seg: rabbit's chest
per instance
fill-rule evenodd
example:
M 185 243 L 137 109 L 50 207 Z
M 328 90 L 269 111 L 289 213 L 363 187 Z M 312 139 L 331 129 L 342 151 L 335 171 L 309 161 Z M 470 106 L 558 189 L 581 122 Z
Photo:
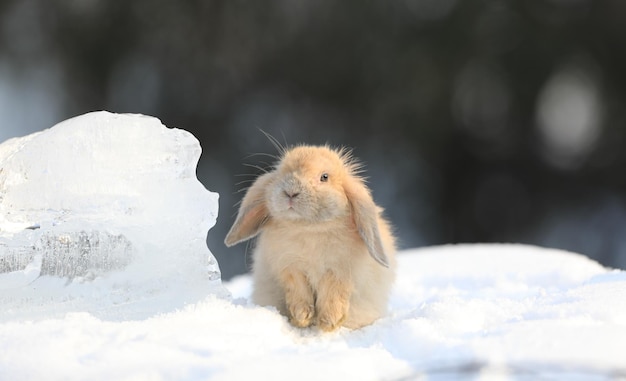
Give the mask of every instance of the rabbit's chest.
M 354 242 L 350 237 L 345 237 L 345 229 L 326 229 L 320 232 L 314 229 L 294 231 L 287 229 L 282 231 L 276 230 L 266 235 L 261 235 L 259 243 L 259 253 L 262 258 L 257 259 L 262 260 L 277 274 L 286 269 L 295 269 L 304 273 L 312 280 L 320 277 L 329 271 L 341 272 L 350 270 L 355 261 L 355 246 L 358 246 L 358 242 Z

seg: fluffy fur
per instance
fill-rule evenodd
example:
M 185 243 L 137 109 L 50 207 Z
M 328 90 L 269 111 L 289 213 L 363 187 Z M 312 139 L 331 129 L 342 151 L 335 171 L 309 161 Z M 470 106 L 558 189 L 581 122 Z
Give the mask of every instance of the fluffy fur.
M 274 306 L 297 327 L 316 325 L 325 332 L 341 327 L 357 328 L 370 324 L 385 314 L 389 295 L 395 276 L 395 243 L 388 224 L 381 216 L 382 209 L 376 206 L 364 181 L 359 175 L 359 166 L 345 150 L 335 150 L 328 147 L 298 146 L 282 153 L 282 157 L 274 170 L 260 176 L 248 190 L 241 203 L 237 218 L 225 240 L 226 245 L 230 246 L 257 236 L 253 266 L 253 301 L 259 305 Z

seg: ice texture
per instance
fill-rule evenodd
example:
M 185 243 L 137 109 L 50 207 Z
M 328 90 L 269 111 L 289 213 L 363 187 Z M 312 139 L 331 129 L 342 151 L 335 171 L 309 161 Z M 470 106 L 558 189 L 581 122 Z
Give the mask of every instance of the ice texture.
M 27 240 L 23 240 L 16 246 L 0 245 L 0 273 L 23 271 L 37 258 L 41 258 L 40 275 L 51 275 L 73 279 L 77 277 L 95 277 L 106 273 L 112 270 L 122 269 L 130 263 L 133 257 L 133 244 L 123 235 L 113 235 L 105 231 L 84 231 L 63 233 L 59 231 L 47 231 L 33 244 Z
M 195 173 L 201 150 L 198 140 L 186 130 L 165 127 L 157 118 L 140 115 L 93 112 L 64 121 L 49 129 L 25 137 L 12 139 L 0 144 L 0 302 L 6 307 L 0 316 L 28 315 L 29 308 L 60 300 L 69 301 L 70 310 L 85 310 L 118 311 L 121 305 L 132 305 L 145 299 L 164 298 L 171 302 L 160 304 L 177 307 L 210 293 L 222 293 L 218 265 L 206 244 L 207 232 L 215 224 L 218 208 L 218 195 L 207 190 L 198 180 Z

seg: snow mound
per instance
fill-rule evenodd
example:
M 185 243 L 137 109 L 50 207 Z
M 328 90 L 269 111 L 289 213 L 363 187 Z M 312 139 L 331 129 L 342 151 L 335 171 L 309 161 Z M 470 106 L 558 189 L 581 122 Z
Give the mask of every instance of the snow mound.
M 122 115 L 105 112 L 94 112 L 65 121 L 47 130 L 24 137 L 9 140 L 0 145 L 0 302 L 3 306 L 0 318 L 41 316 L 44 311 L 59 313 L 74 310 L 90 311 L 105 316 L 127 317 L 137 313 L 140 317 L 153 312 L 143 302 L 157 298 L 165 299 L 159 309 L 183 305 L 185 301 L 196 301 L 211 292 L 222 292 L 218 265 L 206 245 L 206 234 L 216 221 L 218 195 L 207 191 L 194 174 L 202 150 L 196 138 L 184 130 L 167 128 L 156 118 L 139 115 Z
M 626 341 L 626 272 L 607 269 L 584 256 L 564 251 L 524 245 L 450 245 L 399 252 L 397 281 L 392 294 L 388 316 L 361 330 L 351 331 L 344 329 L 334 334 L 322 335 L 312 330 L 294 331 L 285 323 L 274 342 L 287 336 L 288 343 L 242 368 L 231 367 L 220 373 L 216 379 L 245 379 L 264 372 L 263 363 L 283 364 L 270 372 L 277 379 L 291 380 L 301 374 L 311 374 L 310 379 L 405 379 L 409 380 L 540 379 L 582 379 L 603 380 L 626 379 L 626 366 L 623 359 Z M 236 302 L 245 305 L 251 293 L 251 278 L 242 275 L 226 283 Z M 250 319 L 261 310 L 249 307 Z
M 0 323 L 0 373 L 4 379 L 107 380 L 113 379 L 188 380 L 243 380 L 254 379 L 291 380 L 557 380 L 621 380 L 626 378 L 624 355 L 626 349 L 626 273 L 607 269 L 577 254 L 522 245 L 459 245 L 413 250 L 398 254 L 398 281 L 393 291 L 388 315 L 363 329 L 323 333 L 313 328 L 303 330 L 292 327 L 275 309 L 255 306 L 249 302 L 251 278 L 244 275 L 225 284 L 233 294 L 233 300 L 209 296 L 180 310 L 139 321 L 105 321 L 87 313 L 73 313 L 35 323 L 19 321 Z

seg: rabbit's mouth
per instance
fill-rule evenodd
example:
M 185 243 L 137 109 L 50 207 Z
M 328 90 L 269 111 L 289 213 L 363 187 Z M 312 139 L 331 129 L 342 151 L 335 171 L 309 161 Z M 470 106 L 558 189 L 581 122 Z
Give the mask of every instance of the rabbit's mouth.
M 307 208 L 304 207 L 297 202 L 287 202 L 282 206 L 280 216 L 285 219 L 294 221 L 297 220 L 310 220 Z
M 296 192 L 288 190 L 281 189 L 274 193 L 271 201 L 270 202 L 270 209 L 272 210 L 275 217 L 291 221 L 300 220 L 304 220 L 308 221 L 313 220 L 315 214 L 311 204 L 314 201 L 305 193 Z
M 299 215 L 299 209 L 301 209 L 300 203 L 301 197 L 299 192 L 289 191 L 283 190 L 279 201 L 281 208 L 285 213 L 293 215 L 294 214 Z
M 285 216 L 289 218 L 295 219 L 299 218 L 298 219 L 302 217 L 298 211 L 292 207 L 289 207 L 285 212 Z
M 300 207 L 298 202 L 292 198 L 284 197 L 280 197 L 274 205 L 275 214 L 283 218 L 290 219 L 298 219 L 302 218 Z

